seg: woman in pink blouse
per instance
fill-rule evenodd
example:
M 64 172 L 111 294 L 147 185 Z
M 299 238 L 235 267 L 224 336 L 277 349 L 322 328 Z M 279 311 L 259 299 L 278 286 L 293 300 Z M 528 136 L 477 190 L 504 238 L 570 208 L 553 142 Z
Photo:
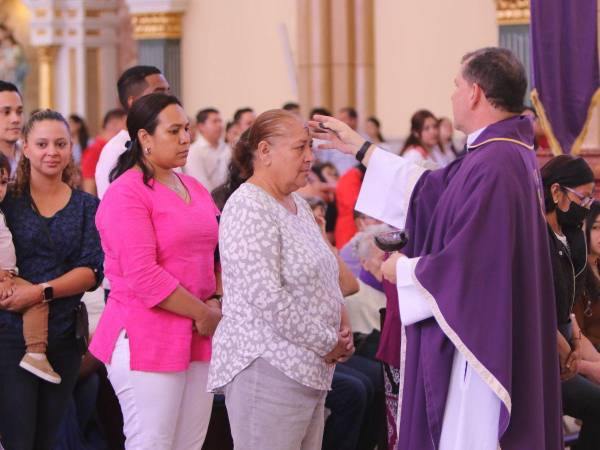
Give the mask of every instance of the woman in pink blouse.
M 217 209 L 205 188 L 191 177 L 177 174 L 172 170 L 185 164 L 190 142 L 188 119 L 178 100 L 165 94 L 149 94 L 135 102 L 126 120 L 131 142 L 111 175 L 112 183 L 99 207 L 96 222 L 105 255 L 105 271 L 112 289 L 89 350 L 107 365 L 109 379 L 119 399 L 123 413 L 126 448 L 162 450 L 201 448 L 210 418 L 212 395 L 205 392 L 211 349 L 211 337 L 220 319 L 220 278 L 215 261 L 218 234 Z

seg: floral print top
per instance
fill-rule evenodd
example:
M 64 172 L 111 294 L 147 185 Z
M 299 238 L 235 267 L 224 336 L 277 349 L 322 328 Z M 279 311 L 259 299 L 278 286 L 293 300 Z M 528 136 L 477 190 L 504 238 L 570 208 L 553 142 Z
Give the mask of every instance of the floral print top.
M 292 379 L 303 385 L 319 390 L 326 390 L 330 388 L 334 365 L 326 363 L 323 358 L 337 343 L 343 298 L 339 286 L 339 268 L 336 259 L 324 240 L 307 203 L 298 194 L 292 194 L 297 208 L 297 214 L 293 214 L 255 184 L 245 183 L 231 196 L 222 213 L 219 238 L 224 295 L 223 300 L 223 317 L 213 338 L 213 351 L 207 389 L 218 392 L 255 359 L 261 357 Z

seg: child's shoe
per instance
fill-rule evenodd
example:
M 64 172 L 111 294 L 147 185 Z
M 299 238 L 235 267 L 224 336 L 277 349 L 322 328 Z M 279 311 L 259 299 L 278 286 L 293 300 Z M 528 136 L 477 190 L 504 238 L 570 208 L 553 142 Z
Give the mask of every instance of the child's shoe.
M 60 375 L 55 372 L 49 362 L 45 354 L 41 353 L 35 355 L 43 355 L 43 358 L 38 359 L 30 353 L 26 353 L 19 364 L 21 368 L 26 370 L 48 382 L 56 384 L 62 383 Z

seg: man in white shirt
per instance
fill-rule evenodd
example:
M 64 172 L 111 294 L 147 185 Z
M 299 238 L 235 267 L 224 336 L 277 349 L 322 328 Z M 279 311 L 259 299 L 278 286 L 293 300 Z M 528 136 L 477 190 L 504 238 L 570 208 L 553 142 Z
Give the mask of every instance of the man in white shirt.
M 21 136 L 21 131 L 23 124 L 23 103 L 22 98 L 17 88 L 14 84 L 0 80 L 0 151 L 8 158 L 11 168 L 11 178 L 15 176 L 16 168 L 19 156 L 18 146 L 18 142 Z
M 334 150 L 326 149 L 318 152 L 317 155 L 318 159 L 323 162 L 331 162 L 336 168 L 340 177 L 346 173 L 349 170 L 357 165 L 358 163 L 352 155 L 347 154 Z M 356 131 L 358 126 L 358 114 L 355 108 L 349 106 L 340 109 L 335 117 L 349 126 L 352 130 Z
M 128 112 L 134 101 L 145 95 L 158 92 L 168 93 L 171 89 L 169 84 L 158 68 L 151 66 L 135 66 L 128 69 L 122 74 L 117 83 L 117 88 L 120 102 L 124 110 Z M 130 139 L 129 133 L 125 130 L 121 130 L 104 146 L 96 167 L 95 177 L 98 196 L 101 200 L 110 183 L 110 174 L 117 162 L 120 155 L 126 151 L 126 144 Z
M 210 192 L 225 182 L 228 174 L 228 167 L 231 157 L 231 148 L 222 140 L 223 128 L 223 122 L 219 111 L 214 108 L 206 108 L 198 112 L 196 118 L 198 135 L 196 140 L 190 147 L 186 164 L 183 169 L 185 173 L 195 178 Z

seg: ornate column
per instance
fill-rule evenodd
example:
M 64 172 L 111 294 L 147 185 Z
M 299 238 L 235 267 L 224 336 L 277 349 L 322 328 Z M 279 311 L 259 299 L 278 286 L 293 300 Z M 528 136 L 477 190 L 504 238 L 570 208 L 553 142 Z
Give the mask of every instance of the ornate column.
M 76 113 L 85 117 L 92 133 L 96 133 L 99 129 L 104 112 L 117 105 L 116 83 L 117 77 L 116 27 L 117 23 L 116 11 L 117 5 L 116 0 L 81 0 L 76 2 L 68 0 L 24 0 L 32 12 L 31 27 L 31 41 L 33 46 L 38 47 L 39 67 L 39 106 L 44 107 L 52 107 L 65 114 Z
M 298 12 L 298 61 L 300 96 L 300 101 L 304 111 L 316 106 L 328 107 L 334 113 L 340 108 L 346 106 L 355 106 L 362 118 L 374 111 L 374 59 L 373 4 L 372 0 L 297 0 Z
M 132 19 L 134 38 L 138 44 L 138 63 L 156 66 L 162 71 L 170 84 L 173 94 L 180 96 L 181 92 L 181 67 L 180 42 L 182 31 L 182 20 L 188 0 L 127 0 Z
M 355 31 L 354 35 L 355 43 L 355 105 L 360 118 L 364 121 L 366 118 L 375 113 L 375 67 L 374 16 L 374 2 L 371 0 L 354 0 L 355 16 Z
M 55 108 L 54 95 L 54 86 L 55 60 L 59 47 L 55 45 L 37 46 L 39 67 L 38 106 L 40 108 Z

